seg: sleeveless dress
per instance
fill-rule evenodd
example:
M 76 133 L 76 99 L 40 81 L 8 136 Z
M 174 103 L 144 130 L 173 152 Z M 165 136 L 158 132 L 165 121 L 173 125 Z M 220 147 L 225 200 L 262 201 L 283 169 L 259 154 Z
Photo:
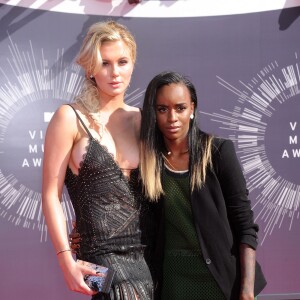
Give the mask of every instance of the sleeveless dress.
M 153 284 L 150 261 L 151 257 L 151 244 L 154 239 L 154 232 L 151 227 L 152 211 L 150 204 L 142 195 L 142 190 L 138 178 L 138 169 L 132 169 L 130 179 L 126 178 L 120 168 L 106 148 L 93 138 L 87 127 L 73 107 L 72 107 L 89 136 L 89 145 L 80 167 L 78 175 L 73 174 L 70 168 L 67 168 L 65 182 L 76 216 L 76 227 L 81 237 L 80 247 L 76 258 L 112 268 L 116 271 L 110 294 L 97 293 L 92 299 L 101 299 L 124 300 L 139 299 L 144 300 L 153 299 Z

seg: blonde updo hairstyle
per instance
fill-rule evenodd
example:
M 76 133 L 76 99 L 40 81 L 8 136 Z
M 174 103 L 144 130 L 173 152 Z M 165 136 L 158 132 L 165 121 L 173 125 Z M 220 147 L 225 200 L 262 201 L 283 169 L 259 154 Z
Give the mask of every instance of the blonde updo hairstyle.
M 99 97 L 97 86 L 94 78 L 93 77 L 99 70 L 102 63 L 102 59 L 100 53 L 100 48 L 103 43 L 110 41 L 122 41 L 129 47 L 131 58 L 134 64 L 136 60 L 136 43 L 134 38 L 126 26 L 120 24 L 114 21 L 108 21 L 106 22 L 99 22 L 92 25 L 89 29 L 83 41 L 83 43 L 78 55 L 76 61 L 85 71 L 85 76 L 86 78 L 80 93 L 74 100 L 77 103 L 92 116 L 100 110 Z

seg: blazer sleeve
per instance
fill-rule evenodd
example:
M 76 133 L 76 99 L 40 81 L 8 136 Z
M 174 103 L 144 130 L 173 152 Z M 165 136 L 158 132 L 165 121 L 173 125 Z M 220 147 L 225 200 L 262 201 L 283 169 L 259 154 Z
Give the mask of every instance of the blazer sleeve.
M 257 233 L 259 229 L 258 225 L 254 223 L 253 216 L 253 212 L 251 208 L 251 203 L 248 197 L 248 192 L 245 179 L 239 162 L 235 151 L 233 141 L 226 139 L 218 139 L 213 150 L 213 160 L 214 170 L 220 183 L 226 206 L 228 218 L 237 242 L 247 244 L 254 249 L 256 249 L 258 243 L 257 238 Z

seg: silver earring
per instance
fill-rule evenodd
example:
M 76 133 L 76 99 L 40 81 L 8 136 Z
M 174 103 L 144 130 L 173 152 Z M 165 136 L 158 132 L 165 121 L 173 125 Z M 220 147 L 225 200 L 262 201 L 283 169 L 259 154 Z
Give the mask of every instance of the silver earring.
M 192 113 L 190 116 L 191 121 L 193 118 L 194 120 L 194 115 Z

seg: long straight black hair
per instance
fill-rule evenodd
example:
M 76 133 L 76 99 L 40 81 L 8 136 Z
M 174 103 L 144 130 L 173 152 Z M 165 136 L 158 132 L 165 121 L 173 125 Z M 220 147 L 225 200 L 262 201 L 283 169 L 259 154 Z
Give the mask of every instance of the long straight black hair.
M 197 125 L 197 96 L 195 87 L 188 78 L 176 72 L 170 71 L 166 71 L 157 75 L 151 80 L 146 89 L 142 113 L 142 121 L 140 137 L 141 141 L 140 156 L 140 172 L 145 194 L 150 200 L 155 201 L 164 193 L 162 188 L 161 177 L 163 162 L 162 153 L 166 151 L 163 136 L 157 125 L 156 118 L 156 99 L 158 90 L 165 85 L 176 84 L 182 84 L 187 87 L 191 97 L 191 100 L 194 104 L 194 118 L 190 120 L 190 125 L 188 135 L 189 155 L 190 186 L 192 191 L 196 188 L 200 188 L 205 181 L 207 168 L 212 166 L 211 157 L 211 152 L 212 136 L 201 131 Z

